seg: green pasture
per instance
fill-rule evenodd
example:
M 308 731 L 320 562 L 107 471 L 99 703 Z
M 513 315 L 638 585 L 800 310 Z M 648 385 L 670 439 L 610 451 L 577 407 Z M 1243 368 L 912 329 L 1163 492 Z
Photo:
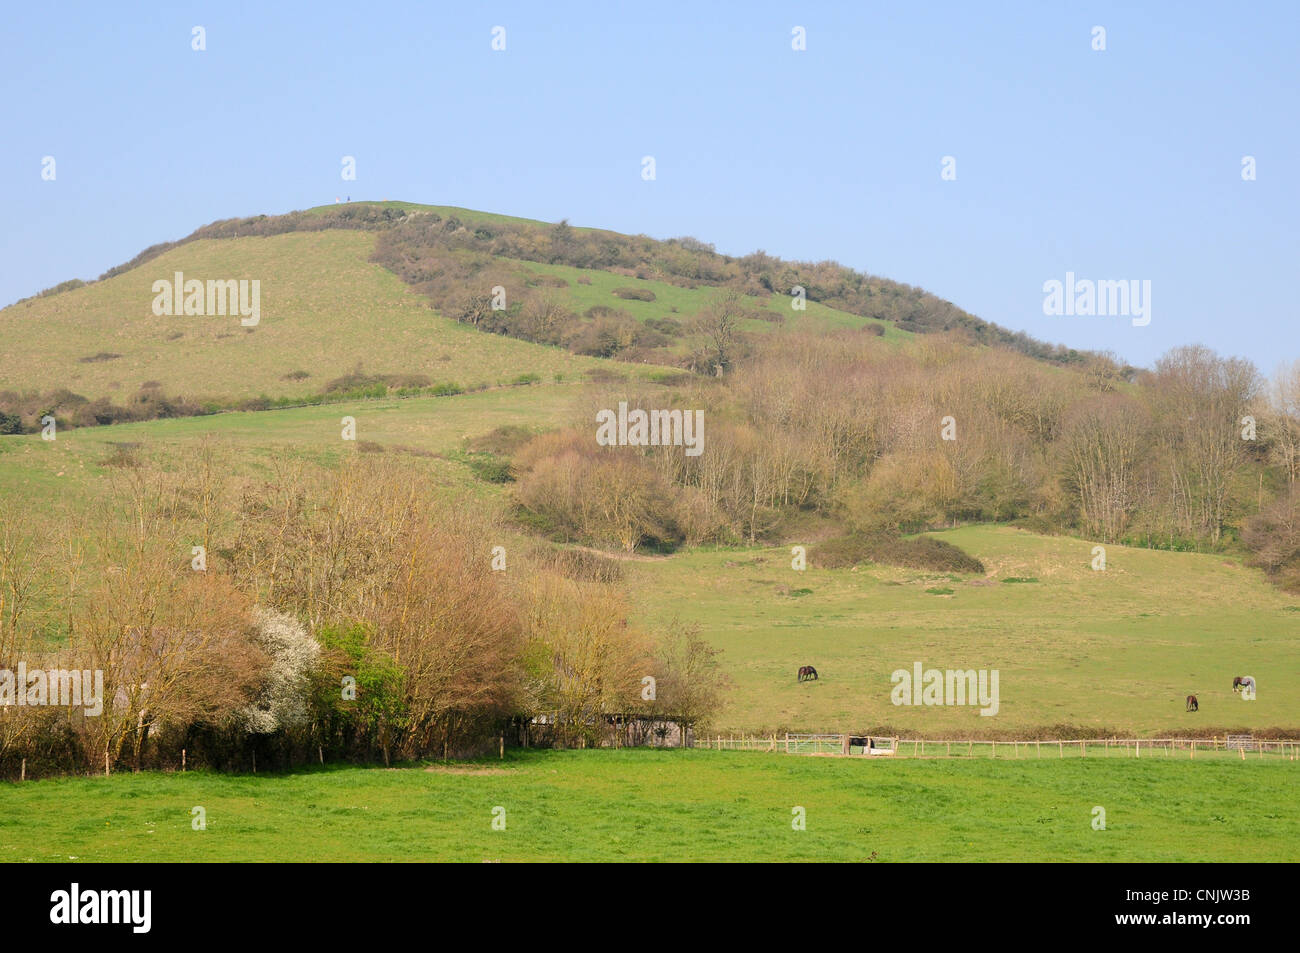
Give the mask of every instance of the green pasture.
M 219 775 L 202 772 L 57 779 L 0 784 L 0 859 L 11 862 L 414 861 L 824 861 L 869 862 L 944 861 L 1295 861 L 1300 858 L 1300 816 L 1293 810 L 1298 763 L 1076 759 L 1025 761 L 842 759 L 751 753 L 637 749 L 509 752 L 505 761 L 392 768 L 336 767 L 281 774 Z M 1092 827 L 1098 806 L 1105 811 L 1105 831 Z M 194 830 L 195 808 L 202 808 L 207 829 Z M 504 816 L 505 830 L 493 830 L 493 818 Z M 793 828 L 801 808 L 805 830 Z

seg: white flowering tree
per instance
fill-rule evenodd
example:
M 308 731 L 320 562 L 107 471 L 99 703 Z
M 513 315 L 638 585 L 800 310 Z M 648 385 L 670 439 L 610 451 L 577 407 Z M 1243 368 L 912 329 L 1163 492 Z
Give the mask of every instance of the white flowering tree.
M 289 615 L 265 608 L 258 608 L 254 614 L 256 629 L 255 641 L 270 660 L 262 690 L 257 702 L 242 711 L 243 720 L 249 731 L 260 734 L 303 727 L 312 720 L 309 701 L 311 689 L 310 676 L 320 657 L 320 647 L 301 622 Z

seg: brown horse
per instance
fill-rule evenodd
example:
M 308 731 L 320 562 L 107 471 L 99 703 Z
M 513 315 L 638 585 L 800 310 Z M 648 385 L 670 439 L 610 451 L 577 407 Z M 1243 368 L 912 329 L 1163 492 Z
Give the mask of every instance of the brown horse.
M 800 682 L 807 680 L 818 680 L 818 674 L 815 668 L 809 665 L 799 667 L 797 679 Z
M 1198 700 L 1195 695 L 1188 695 L 1186 698 L 1186 712 L 1194 712 L 1199 710 Z
M 1233 681 L 1233 691 L 1235 693 L 1243 689 L 1249 690 L 1254 688 L 1254 681 L 1252 677 L 1248 676 L 1236 676 Z

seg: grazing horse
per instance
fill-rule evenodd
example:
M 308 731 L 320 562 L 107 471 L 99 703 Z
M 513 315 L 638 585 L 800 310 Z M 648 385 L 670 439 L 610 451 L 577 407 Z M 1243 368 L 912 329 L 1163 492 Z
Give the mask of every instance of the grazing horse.
M 1248 691 L 1253 690 L 1255 685 L 1253 677 L 1247 676 L 1236 676 L 1233 681 L 1233 689 L 1234 693 L 1244 689 Z
M 799 667 L 797 680 L 800 682 L 807 680 L 818 680 L 818 674 L 815 668 L 809 665 Z
M 1196 695 L 1188 695 L 1186 698 L 1186 711 L 1191 712 L 1199 711 L 1198 701 Z

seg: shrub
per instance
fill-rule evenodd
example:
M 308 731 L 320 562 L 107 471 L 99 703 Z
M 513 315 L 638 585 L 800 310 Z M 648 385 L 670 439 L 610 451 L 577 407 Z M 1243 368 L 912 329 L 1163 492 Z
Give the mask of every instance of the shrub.
M 502 484 L 514 481 L 515 477 L 509 461 L 490 455 L 471 457 L 468 462 L 469 467 L 476 477 L 490 483 Z
M 847 568 L 865 562 L 922 570 L 942 572 L 985 573 L 985 567 L 981 562 L 951 543 L 934 537 L 924 536 L 909 539 L 885 534 L 848 534 L 820 544 L 809 555 L 818 568 Z
M 654 292 L 647 289 L 643 289 L 628 287 L 621 287 L 613 290 L 612 294 L 620 298 L 627 300 L 636 300 L 650 302 L 656 300 L 656 296 Z

